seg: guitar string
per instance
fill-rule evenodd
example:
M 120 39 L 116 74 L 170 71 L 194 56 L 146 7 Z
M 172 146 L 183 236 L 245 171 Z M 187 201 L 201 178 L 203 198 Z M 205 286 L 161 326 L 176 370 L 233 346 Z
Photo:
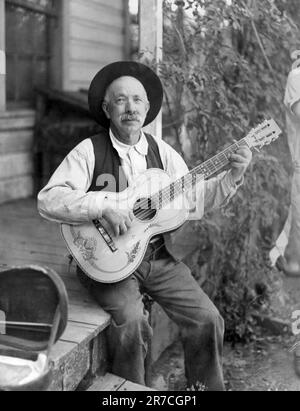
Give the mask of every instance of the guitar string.
M 174 182 L 154 195 L 147 199 L 143 199 L 140 204 L 149 205 L 149 198 L 151 205 L 151 200 L 158 197 L 159 201 L 158 205 L 158 209 L 162 209 L 164 205 L 174 201 L 177 196 L 182 194 L 185 190 L 183 189 L 187 179 L 187 184 L 191 186 L 187 190 L 192 189 L 195 185 L 209 176 L 220 170 L 230 162 L 226 154 L 231 154 L 243 145 L 250 147 L 247 139 L 252 135 L 253 135 L 257 132 L 258 128 L 254 129 L 245 137 L 205 162 L 197 166 L 186 175 L 178 179 Z M 153 210 L 148 208 L 148 210 L 144 211 L 139 211 L 134 215 L 141 219 L 151 217 Z M 173 193 L 171 194 L 172 200 L 164 201 L 163 198 L 169 191 L 169 194 L 172 186 Z M 265 122 L 259 127 L 270 127 L 270 123 Z M 201 176 L 197 175 L 198 170 L 202 171 Z M 177 188 L 180 183 L 181 189 Z M 276 134 L 274 130 L 272 134 Z M 209 173 L 207 175 L 206 169 Z
M 192 189 L 197 183 L 220 170 L 230 162 L 227 156 L 228 153 L 232 154 L 240 147 L 245 144 L 250 148 L 248 141 L 249 137 L 257 132 L 259 127 L 262 128 L 270 127 L 272 125 L 266 121 L 255 129 L 251 130 L 249 134 L 245 137 L 205 162 L 199 165 L 189 172 L 189 173 L 173 182 L 165 188 L 156 193 L 148 199 L 143 199 L 140 204 L 149 206 L 149 199 L 151 204 L 151 200 L 155 198 L 159 198 L 158 209 L 164 208 L 164 205 L 174 201 L 177 196 L 182 194 L 185 190 L 184 184 L 186 183 L 191 186 L 187 190 Z M 153 210 L 148 208 L 144 211 L 139 211 L 134 215 L 141 219 L 151 217 Z M 171 202 L 170 200 L 164 201 L 163 198 L 170 191 L 172 186 Z M 199 175 L 197 175 L 198 171 L 203 172 Z M 177 185 L 182 185 L 180 190 Z M 277 134 L 274 130 L 272 133 Z
M 191 189 L 202 180 L 213 174 L 223 167 L 228 164 L 229 161 L 227 156 L 225 154 L 231 153 L 240 146 L 236 143 L 223 151 L 223 152 L 215 156 L 211 159 L 194 168 L 191 172 L 184 176 L 180 178 L 148 199 L 140 202 L 147 207 L 149 204 L 149 199 L 151 205 L 151 200 L 158 198 L 165 197 L 170 194 L 171 199 L 164 200 L 158 205 L 157 209 L 163 208 L 167 204 L 173 202 L 178 196 L 182 194 L 182 188 L 178 188 L 179 184 L 182 187 L 183 182 L 185 186 L 185 191 L 189 191 Z M 150 217 L 153 211 L 148 206 L 144 211 L 140 211 L 135 214 L 138 218 L 143 218 Z M 220 158 L 222 155 L 225 156 L 225 160 L 215 160 L 218 156 Z M 199 170 L 203 171 L 202 174 L 197 174 L 198 169 Z M 173 199 L 171 192 L 171 186 L 173 186 Z M 215 166 L 217 164 L 219 168 Z M 243 141 L 241 140 L 239 143 Z M 215 164 L 213 162 L 214 159 Z
M 159 198 L 158 210 L 171 202 L 173 202 L 178 196 L 182 194 L 183 190 L 178 188 L 179 185 L 183 185 L 185 178 L 189 186 L 188 190 L 192 189 L 198 182 L 223 168 L 229 161 L 227 155 L 228 153 L 232 154 L 234 152 L 240 147 L 246 144 L 249 148 L 249 144 L 247 140 L 250 136 L 256 134 L 259 128 L 270 127 L 270 123 L 264 122 L 258 127 L 250 131 L 247 136 L 227 148 L 220 153 L 214 156 L 210 159 L 196 167 L 184 176 L 178 179 L 163 189 L 146 199 L 142 199 L 139 205 L 139 209 L 143 209 L 143 211 L 137 211 L 134 215 L 142 220 L 152 216 L 153 209 L 149 209 L 149 205 L 154 198 Z M 164 200 L 169 192 L 170 195 L 172 189 L 173 193 L 171 195 L 172 199 Z M 201 179 L 199 177 L 197 182 L 197 172 L 202 170 Z M 221 159 L 221 156 L 225 157 L 225 161 Z M 163 201 L 160 201 L 161 197 Z M 208 175 L 206 172 L 207 169 Z
M 196 167 L 187 174 L 177 180 L 147 199 L 141 200 L 140 207 L 145 206 L 144 211 L 139 211 L 134 215 L 141 219 L 150 217 L 153 211 L 149 206 L 149 199 L 151 204 L 151 200 L 167 197 L 167 200 L 160 201 L 157 208 L 160 209 L 166 205 L 174 201 L 177 197 L 183 193 L 181 186 L 184 184 L 185 191 L 189 191 L 198 183 L 227 165 L 229 162 L 227 155 L 236 151 L 239 147 L 245 143 L 244 138 L 238 142 L 232 145 L 210 159 Z M 198 170 L 202 171 L 202 174 L 197 174 Z M 221 159 L 222 155 L 226 159 Z M 170 191 L 174 190 L 172 195 Z M 153 202 L 157 205 L 157 201 Z M 170 189 L 172 185 L 173 189 Z
M 175 186 L 183 182 L 183 178 L 188 178 L 192 180 L 192 189 L 193 187 L 193 179 L 197 176 L 197 172 L 202 169 L 208 169 L 209 172 L 207 176 L 205 174 L 203 178 L 207 178 L 210 175 L 218 171 L 223 167 L 229 163 L 228 159 L 226 154 L 230 153 L 234 153 L 237 149 L 244 145 L 248 146 L 250 149 L 249 141 L 248 143 L 249 138 L 258 133 L 259 130 L 263 130 L 267 127 L 271 127 L 271 122 L 265 121 L 255 128 L 250 131 L 247 136 L 227 148 L 220 153 L 214 156 L 210 159 L 194 168 L 194 169 L 185 176 L 177 180 L 168 186 L 164 189 L 155 194 L 150 198 L 142 200 L 140 204 L 147 205 L 149 204 L 149 199 L 151 205 L 151 198 L 159 196 L 163 196 L 170 192 L 170 187 L 172 186 L 177 188 L 174 191 L 177 196 L 182 193 L 182 189 L 180 190 Z M 225 163 L 219 162 L 218 157 L 219 159 L 222 155 L 225 156 Z M 213 160 L 217 164 L 221 164 L 221 167 L 218 168 L 214 165 Z M 162 207 L 170 202 L 169 199 L 167 202 L 162 202 L 161 208 Z M 138 214 L 139 217 L 145 214 L 142 211 L 141 214 Z M 276 134 L 274 128 L 271 134 Z M 147 207 L 144 208 L 147 210 Z M 150 213 L 151 216 L 151 210 Z
M 231 146 L 215 156 L 210 160 L 207 161 L 206 167 L 208 166 L 212 168 L 208 171 L 212 174 L 217 171 L 218 171 L 218 168 L 213 164 L 212 163 L 213 168 L 209 164 L 214 158 L 224 156 L 226 160 L 222 159 L 219 164 L 219 160 L 217 165 L 220 165 L 219 169 L 228 164 L 229 162 L 228 158 L 226 154 L 234 152 L 234 148 L 239 148 L 244 142 L 249 147 L 250 147 L 247 141 L 247 137 L 252 133 L 249 133 L 248 136 Z M 194 168 L 191 172 L 186 175 L 191 178 L 192 187 L 193 189 L 193 180 L 195 175 L 197 178 L 197 174 L 196 170 L 202 167 L 203 168 L 204 163 Z M 161 245 L 156 249 L 151 252 L 149 258 L 151 257 L 158 251 L 163 247 L 165 246 L 165 243 Z M 175 187 L 177 183 L 183 182 L 183 178 L 187 176 L 184 176 L 172 183 Z M 206 178 L 206 176 L 202 174 L 201 176 L 201 180 Z M 156 194 L 152 197 L 156 196 L 159 196 L 160 192 Z M 180 190 L 181 194 L 182 190 Z M 270 126 L 269 123 L 268 126 Z M 254 130 L 253 133 L 255 132 Z

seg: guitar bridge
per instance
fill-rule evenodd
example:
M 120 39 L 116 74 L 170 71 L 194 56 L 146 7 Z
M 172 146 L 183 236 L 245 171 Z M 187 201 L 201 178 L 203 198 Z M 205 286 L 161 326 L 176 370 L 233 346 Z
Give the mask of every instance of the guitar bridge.
M 101 235 L 104 240 L 112 252 L 115 252 L 119 249 L 117 249 L 113 240 L 109 233 L 106 230 L 99 220 L 94 220 L 93 222 L 98 231 Z

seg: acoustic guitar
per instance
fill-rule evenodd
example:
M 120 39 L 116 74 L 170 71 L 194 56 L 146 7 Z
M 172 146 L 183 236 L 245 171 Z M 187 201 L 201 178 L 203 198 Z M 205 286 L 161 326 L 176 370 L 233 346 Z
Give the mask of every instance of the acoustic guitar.
M 239 148 L 245 146 L 252 148 L 261 148 L 277 139 L 281 132 L 275 121 L 271 119 L 265 121 L 253 130 L 245 137 L 205 162 L 197 166 L 184 176 L 174 181 L 166 172 L 159 169 L 149 169 L 143 173 L 125 190 L 119 193 L 110 193 L 111 198 L 115 199 L 119 207 L 125 209 L 129 208 L 133 211 L 134 217 L 132 225 L 125 234 L 116 237 L 108 223 L 103 219 L 95 220 L 85 224 L 77 225 L 61 224 L 61 232 L 69 250 L 79 267 L 91 278 L 99 282 L 108 283 L 118 282 L 131 275 L 139 266 L 142 261 L 149 243 L 154 236 L 175 230 L 185 223 L 188 219 L 190 206 L 186 196 L 195 186 L 224 169 L 229 163 L 230 155 Z

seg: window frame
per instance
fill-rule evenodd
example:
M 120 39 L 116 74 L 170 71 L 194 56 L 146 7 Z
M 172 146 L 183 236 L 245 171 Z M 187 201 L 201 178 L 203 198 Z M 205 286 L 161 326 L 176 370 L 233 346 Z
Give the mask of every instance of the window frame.
M 54 4 L 52 9 L 31 3 L 30 1 L 24 0 L 4 0 L 6 6 L 20 7 L 27 11 L 43 15 L 49 20 L 47 29 L 51 31 L 48 34 L 49 49 L 47 53 L 41 57 L 47 60 L 48 70 L 48 80 L 47 85 L 58 86 L 61 82 L 62 71 L 61 48 L 60 44 L 61 32 L 61 11 L 60 0 Z M 14 85 L 15 90 L 13 91 L 14 95 L 13 99 L 8 100 L 8 96 L 7 89 L 8 85 L 7 80 L 7 74 L 6 72 L 5 84 L 6 88 L 5 95 L 5 106 L 7 110 L 34 108 L 30 99 L 24 99 L 22 100 L 18 98 L 18 84 Z M 6 44 L 4 49 L 7 61 L 8 51 L 6 48 L 7 44 Z M 4 17 L 6 25 L 6 9 L 5 7 Z M 19 55 L 23 55 L 21 51 Z M 53 73 L 55 69 L 57 73 Z M 56 33 L 54 33 L 54 27 Z M 36 57 L 40 59 L 40 56 Z
M 58 18 L 59 14 L 55 7 L 51 8 L 45 7 L 31 3 L 30 1 L 24 0 L 5 0 L 5 2 L 11 5 L 32 11 L 38 13 L 46 15 L 51 18 Z

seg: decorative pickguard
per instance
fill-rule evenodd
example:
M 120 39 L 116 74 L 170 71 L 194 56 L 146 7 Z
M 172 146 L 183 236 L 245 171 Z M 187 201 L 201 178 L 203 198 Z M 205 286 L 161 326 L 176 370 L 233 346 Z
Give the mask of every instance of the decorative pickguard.
M 97 261 L 95 254 L 97 246 L 97 242 L 95 238 L 91 237 L 86 237 L 86 238 L 81 235 L 80 231 L 78 231 L 77 235 L 74 229 L 73 228 L 73 233 L 72 233 L 74 237 L 73 243 L 78 249 L 82 256 L 85 261 L 89 261 L 93 260 Z
M 97 251 L 97 241 L 95 237 L 84 237 L 80 231 L 76 231 L 73 226 L 70 226 L 70 232 L 73 239 L 73 243 L 78 250 L 78 254 L 79 253 L 86 264 L 80 265 L 83 270 L 88 269 L 86 263 L 91 267 L 98 272 L 105 272 L 110 274 L 114 274 L 122 271 L 136 260 L 141 249 L 141 241 L 136 242 L 130 252 L 123 253 L 127 256 L 124 266 L 117 270 L 103 271 L 101 267 L 98 265 L 101 259 L 96 258 Z

